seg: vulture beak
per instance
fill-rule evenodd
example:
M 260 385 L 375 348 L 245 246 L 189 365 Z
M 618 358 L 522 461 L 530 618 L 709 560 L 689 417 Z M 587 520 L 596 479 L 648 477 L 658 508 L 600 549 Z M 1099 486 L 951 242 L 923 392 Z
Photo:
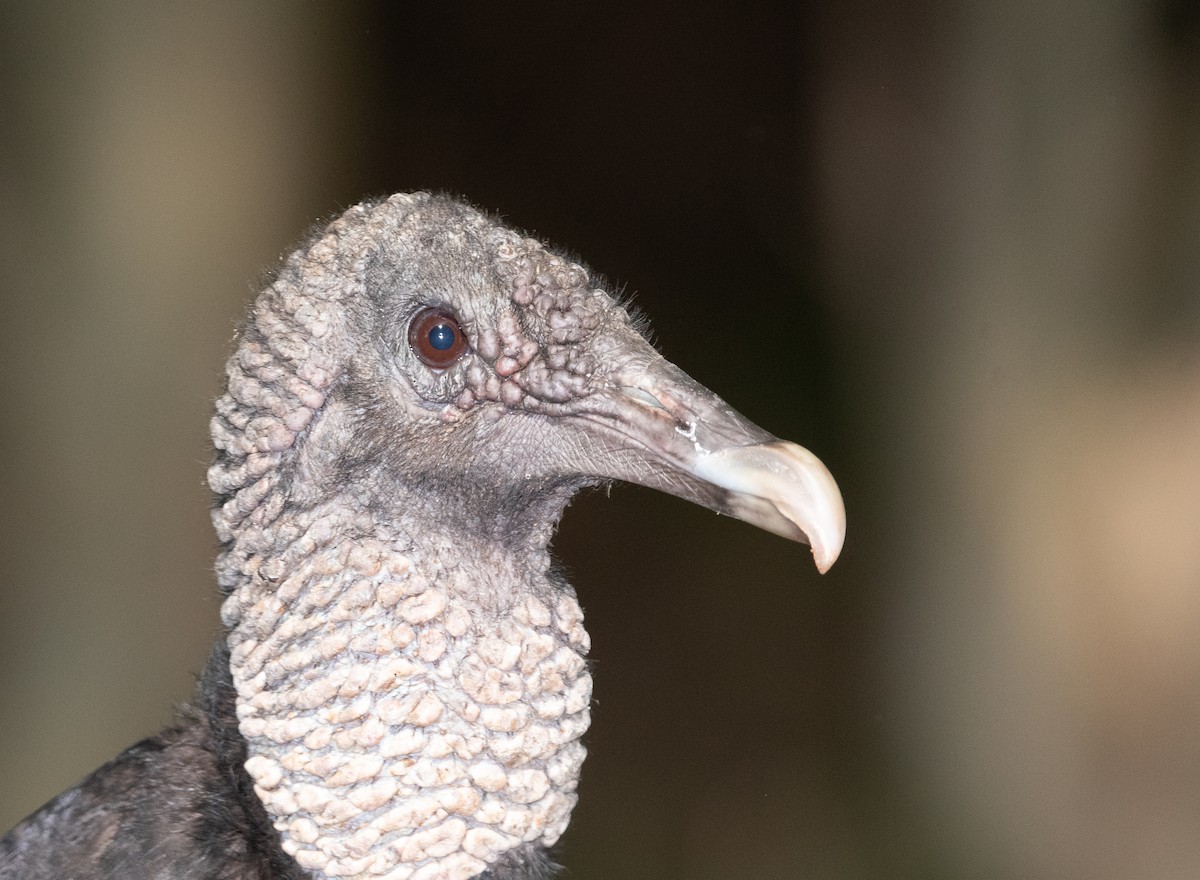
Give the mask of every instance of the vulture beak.
M 608 390 L 592 395 L 586 418 L 604 424 L 609 455 L 604 456 L 608 476 L 656 488 L 742 520 L 783 537 L 810 544 L 818 570 L 825 573 L 839 557 L 845 537 L 845 509 L 839 489 L 828 469 L 815 455 L 799 445 L 776 438 L 740 415 L 719 397 L 661 357 L 624 366 L 610 375 Z

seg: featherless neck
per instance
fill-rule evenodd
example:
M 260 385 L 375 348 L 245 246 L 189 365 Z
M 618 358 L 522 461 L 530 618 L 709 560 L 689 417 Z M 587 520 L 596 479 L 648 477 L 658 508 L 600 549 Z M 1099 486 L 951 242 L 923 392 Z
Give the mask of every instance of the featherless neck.
M 567 825 L 585 749 L 579 741 L 588 724 L 591 682 L 584 659 L 589 643 L 573 591 L 530 558 L 485 542 L 463 546 L 456 531 L 426 533 L 418 543 L 402 523 L 380 523 L 368 514 L 347 515 L 341 502 L 288 517 L 286 526 L 243 533 L 226 550 L 223 565 L 240 564 L 245 575 L 223 603 L 240 729 L 248 744 L 247 771 L 288 852 L 305 868 L 327 877 L 388 878 L 470 876 L 518 846 L 554 843 Z
M 759 430 L 652 350 L 621 307 L 579 267 L 463 205 L 425 193 L 354 206 L 287 260 L 243 326 L 210 427 L 216 456 L 207 476 L 218 501 L 212 517 L 223 549 L 217 562 L 239 726 L 249 754 L 245 767 L 286 851 L 315 876 L 416 880 L 470 877 L 555 842 L 566 827 L 582 762 L 591 682 L 584 659 L 589 645 L 574 592 L 551 569 L 547 548 L 559 517 L 575 491 L 616 477 L 660 488 L 796 539 L 808 535 L 823 567 L 833 563 L 844 539 L 844 510 L 833 479 L 811 453 Z

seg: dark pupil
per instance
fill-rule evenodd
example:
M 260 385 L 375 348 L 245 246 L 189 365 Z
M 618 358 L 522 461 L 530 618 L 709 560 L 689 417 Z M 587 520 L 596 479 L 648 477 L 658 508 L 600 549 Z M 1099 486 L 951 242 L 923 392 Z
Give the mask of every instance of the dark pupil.
M 429 332 L 428 339 L 433 348 L 442 351 L 450 349 L 453 345 L 455 341 L 455 332 L 453 327 L 446 323 L 440 323 L 433 327 Z

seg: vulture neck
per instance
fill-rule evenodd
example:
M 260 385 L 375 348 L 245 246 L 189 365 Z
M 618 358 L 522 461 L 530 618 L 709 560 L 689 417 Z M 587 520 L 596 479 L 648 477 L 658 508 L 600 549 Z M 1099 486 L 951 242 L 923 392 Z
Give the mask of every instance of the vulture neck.
M 588 726 L 591 680 L 584 660 L 589 643 L 574 592 L 550 572 L 548 539 L 576 485 L 490 498 L 479 492 L 448 495 L 430 482 L 387 499 L 339 497 L 296 511 L 265 502 L 249 516 L 222 554 L 222 579 L 232 587 L 223 606 L 240 731 L 248 746 L 247 770 L 288 854 L 317 875 L 396 880 L 410 876 L 468 876 L 482 871 L 512 849 L 555 843 L 568 823 L 585 750 L 579 740 Z

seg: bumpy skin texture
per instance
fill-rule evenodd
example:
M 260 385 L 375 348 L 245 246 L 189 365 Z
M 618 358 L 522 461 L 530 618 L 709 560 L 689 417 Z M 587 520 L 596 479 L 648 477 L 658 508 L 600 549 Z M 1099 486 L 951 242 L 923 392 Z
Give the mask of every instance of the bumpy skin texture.
M 546 434 L 548 408 L 584 396 L 595 369 L 595 345 L 608 324 L 628 325 L 605 292 L 588 289 L 586 272 L 458 203 L 417 195 L 351 210 L 287 265 L 263 296 L 228 370 L 228 393 L 218 402 L 212 435 L 220 453 L 209 480 L 223 500 L 213 519 L 226 547 L 218 564 L 241 730 L 249 745 L 247 769 L 288 853 L 303 867 L 327 876 L 414 880 L 475 877 L 505 854 L 529 844 L 552 846 L 567 826 L 583 757 L 591 687 L 581 612 L 570 587 L 550 573 L 547 542 L 558 513 L 581 480 L 546 451 L 558 442 Z M 414 315 L 431 306 L 454 312 L 472 342 L 472 352 L 448 370 L 431 370 L 414 356 L 406 335 Z M 532 440 L 538 453 L 509 457 Z
M 218 500 L 213 520 L 223 546 L 217 565 L 228 642 L 215 652 L 196 701 L 179 726 L 134 747 L 21 824 L 0 842 L 0 880 L 55 878 L 387 878 L 545 878 L 554 870 L 545 850 L 561 836 L 574 803 L 591 694 L 582 617 L 572 589 L 551 570 L 547 546 L 562 510 L 579 488 L 601 481 L 594 465 L 608 453 L 590 425 L 606 415 L 559 419 L 613 380 L 612 364 L 633 365 L 658 357 L 607 293 L 590 287 L 587 271 L 456 201 L 417 193 L 353 207 L 291 256 L 256 302 L 227 368 L 227 391 L 218 401 L 211 429 L 217 456 L 208 478 Z M 406 336 L 414 315 L 429 307 L 451 310 L 472 342 L 468 354 L 448 370 L 431 370 L 414 355 Z M 644 457 L 615 444 L 614 460 Z
M 193 706 L 184 710 L 177 725 L 132 747 L 73 788 L 54 799 L 0 839 L 0 880 L 299 880 L 312 880 L 313 874 L 300 868 L 281 848 L 278 835 L 253 792 L 253 783 L 243 768 L 247 745 L 237 730 L 235 694 L 229 674 L 228 653 L 223 644 L 216 645 Z M 543 850 L 528 848 L 507 854 L 480 877 L 484 880 L 550 880 L 556 868 Z
M 256 301 L 227 366 L 227 384 L 210 427 L 217 454 L 208 479 L 217 499 L 213 519 L 222 547 L 217 563 L 225 630 L 202 681 L 198 700 L 176 727 L 135 746 L 0 839 L 0 880 L 210 880 L 466 880 L 546 880 L 555 868 L 547 853 L 565 831 L 576 798 L 591 691 L 582 614 L 572 589 L 552 568 L 547 547 L 563 509 L 579 488 L 613 479 L 630 480 L 679 495 L 795 539 L 812 538 L 819 567 L 833 564 L 845 538 L 844 506 L 832 477 L 815 456 L 754 426 L 655 352 L 615 301 L 582 268 L 455 200 L 414 193 L 354 206 L 291 255 Z M 456 341 L 417 333 L 432 313 L 452 317 Z

